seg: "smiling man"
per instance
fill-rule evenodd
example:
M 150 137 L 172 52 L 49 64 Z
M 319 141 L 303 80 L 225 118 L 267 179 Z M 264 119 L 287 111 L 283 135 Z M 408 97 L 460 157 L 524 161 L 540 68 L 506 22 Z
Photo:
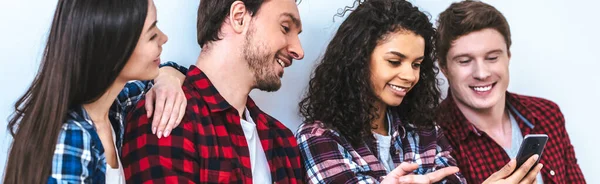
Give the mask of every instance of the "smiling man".
M 189 68 L 183 87 L 188 106 L 181 124 L 171 132 L 171 136 L 160 139 L 152 134 L 144 106 L 144 102 L 140 102 L 137 109 L 130 115 L 123 151 L 123 159 L 128 183 L 300 183 L 303 176 L 299 152 L 293 133 L 277 120 L 260 110 L 248 95 L 251 90 L 275 91 L 279 89 L 285 68 L 290 66 L 293 60 L 301 60 L 304 54 L 298 37 L 302 26 L 295 0 L 202 0 L 198 9 L 197 36 L 202 50 L 195 65 Z
M 586 183 L 576 159 L 574 150 L 565 127 L 565 120 L 557 104 L 545 99 L 512 93 L 507 91 L 509 83 L 509 64 L 511 57 L 510 49 L 511 43 L 509 26 L 504 16 L 492 6 L 479 1 L 463 1 L 452 5 L 440 14 L 438 22 L 438 41 L 436 45 L 440 68 L 448 80 L 449 88 L 448 96 L 440 106 L 437 122 L 443 128 L 450 143 L 454 149 L 452 155 L 457 161 L 459 168 L 469 183 L 495 182 L 504 183 L 530 183 L 535 180 L 539 183 Z M 510 159 L 516 157 L 523 137 L 528 134 L 547 134 L 549 139 L 538 165 L 529 173 L 525 175 L 531 164 L 516 168 L 516 163 Z M 518 168 L 516 173 L 509 172 Z

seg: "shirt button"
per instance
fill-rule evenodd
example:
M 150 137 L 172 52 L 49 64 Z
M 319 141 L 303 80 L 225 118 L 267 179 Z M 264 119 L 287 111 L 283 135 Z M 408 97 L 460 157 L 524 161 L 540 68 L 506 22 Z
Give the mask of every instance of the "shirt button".
M 556 174 L 554 170 L 551 170 L 550 173 L 550 175 L 554 176 Z
M 397 155 L 399 155 L 400 154 L 400 150 L 396 150 L 395 153 Z

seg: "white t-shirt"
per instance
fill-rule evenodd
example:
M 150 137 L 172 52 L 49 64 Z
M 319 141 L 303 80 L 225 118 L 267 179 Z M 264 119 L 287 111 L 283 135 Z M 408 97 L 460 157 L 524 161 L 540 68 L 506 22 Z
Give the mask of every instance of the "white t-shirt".
M 390 117 L 388 116 L 388 135 L 386 136 L 376 133 L 374 133 L 375 137 L 377 140 L 378 147 L 379 159 L 383 166 L 384 166 L 388 173 L 394 168 L 394 163 L 390 153 L 391 141 L 392 138 L 390 130 L 391 130 L 391 122 L 389 119 Z
M 245 119 L 240 119 L 241 124 L 244 132 L 245 137 L 247 141 L 250 155 L 251 167 L 252 173 L 253 183 L 272 183 L 270 168 L 263 148 L 257 131 L 256 125 L 250 115 L 250 112 L 245 108 Z
M 126 184 L 125 180 L 123 168 L 118 154 L 117 153 L 118 168 L 112 168 L 108 163 L 106 164 L 105 183 L 116 184 Z M 116 146 L 116 136 L 114 131 L 111 125 L 111 129 L 113 140 L 113 145 L 115 145 L 114 151 L 118 150 Z
M 504 148 L 505 152 L 509 155 L 510 158 L 516 158 L 517 155 L 521 145 L 524 138 L 522 134 L 518 124 L 513 115 L 509 113 L 509 115 L 511 123 L 512 140 L 511 147 L 508 149 Z M 543 184 L 543 179 L 540 172 L 538 175 L 536 176 L 538 184 Z

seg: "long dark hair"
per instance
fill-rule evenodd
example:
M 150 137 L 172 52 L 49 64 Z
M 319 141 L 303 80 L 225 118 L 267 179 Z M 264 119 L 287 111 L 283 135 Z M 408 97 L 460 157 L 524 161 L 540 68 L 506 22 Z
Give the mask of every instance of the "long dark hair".
M 97 100 L 114 82 L 134 50 L 143 28 L 148 11 L 148 0 L 59 0 L 57 6 L 38 73 L 28 90 L 15 104 L 15 111 L 10 118 L 8 128 L 14 139 L 9 155 L 4 179 L 4 183 L 46 183 L 51 172 L 52 166 L 52 158 L 60 129 L 65 121 L 69 109 Z
M 370 58 L 374 49 L 387 35 L 396 31 L 403 30 L 412 32 L 423 37 L 425 41 L 425 53 L 420 72 L 420 80 L 404 98 L 400 106 L 391 108 L 399 114 L 403 121 L 413 124 L 419 128 L 430 127 L 434 124 L 434 111 L 439 102 L 440 96 L 437 77 L 438 69 L 434 64 L 434 50 L 433 41 L 435 30 L 428 16 L 410 3 L 402 0 L 367 0 L 365 1 L 357 1 L 358 7 L 354 10 L 350 7 L 346 7 L 344 11 L 337 15 L 343 15 L 348 11 L 352 11 L 341 25 L 328 46 L 309 83 L 308 90 L 304 99 L 299 103 L 301 115 L 305 118 L 305 124 L 320 121 L 330 128 L 335 129 L 353 145 L 358 145 L 364 137 L 372 136 L 371 129 L 371 122 L 377 118 L 377 108 L 374 103 L 378 100 L 374 93 L 370 79 Z

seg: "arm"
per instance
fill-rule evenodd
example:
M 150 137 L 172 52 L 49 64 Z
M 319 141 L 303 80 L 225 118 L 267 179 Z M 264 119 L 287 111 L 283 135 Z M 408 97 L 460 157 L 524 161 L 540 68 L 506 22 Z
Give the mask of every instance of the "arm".
M 64 124 L 59 135 L 57 144 L 54 153 L 52 161 L 52 169 L 51 174 L 48 180 L 48 183 L 93 183 L 92 172 L 96 169 L 91 159 L 94 155 L 91 148 L 91 142 L 92 138 L 89 133 L 79 126 L 67 123 L 68 124 Z
M 377 179 L 363 173 L 362 168 L 364 166 L 355 163 L 351 157 L 351 153 L 346 149 L 337 141 L 333 137 L 337 136 L 330 132 L 325 132 L 320 135 L 313 133 L 312 130 L 301 130 L 297 137 L 298 144 L 304 166 L 306 170 L 306 183 L 317 183 L 321 184 L 328 183 L 379 183 Z
M 122 112 L 128 111 L 141 99 L 143 95 L 151 89 L 155 83 L 158 83 L 162 81 L 167 83 L 168 82 L 176 84 L 180 86 L 182 85 L 185 79 L 185 75 L 187 72 L 187 68 L 181 66 L 174 62 L 170 61 L 161 65 L 159 70 L 159 74 L 153 82 L 152 80 L 146 81 L 131 81 L 127 83 L 122 91 L 118 94 L 117 100 Z
M 136 109 L 128 117 L 128 122 L 122 150 L 122 161 L 127 182 L 128 183 L 199 183 L 199 166 L 196 148 L 194 144 L 195 131 L 193 127 L 195 126 L 192 122 L 184 120 L 181 126 L 176 127 L 173 131 L 171 136 L 160 139 L 152 134 L 150 130 L 150 121 L 146 115 L 146 111 L 143 106 L 144 100 L 142 100 Z
M 151 102 L 146 104 L 147 114 L 148 118 L 154 115 L 151 131 L 159 137 L 167 137 L 172 129 L 178 125 L 183 117 L 185 108 L 187 104 L 184 93 L 181 87 L 185 78 L 185 73 L 187 73 L 187 68 L 180 66 L 174 62 L 168 62 L 161 65 L 158 76 L 152 81 L 133 81 L 128 83 L 120 93 L 117 99 L 118 106 L 113 106 L 112 111 L 125 114 L 133 108 L 142 97 L 146 94 L 146 99 Z

